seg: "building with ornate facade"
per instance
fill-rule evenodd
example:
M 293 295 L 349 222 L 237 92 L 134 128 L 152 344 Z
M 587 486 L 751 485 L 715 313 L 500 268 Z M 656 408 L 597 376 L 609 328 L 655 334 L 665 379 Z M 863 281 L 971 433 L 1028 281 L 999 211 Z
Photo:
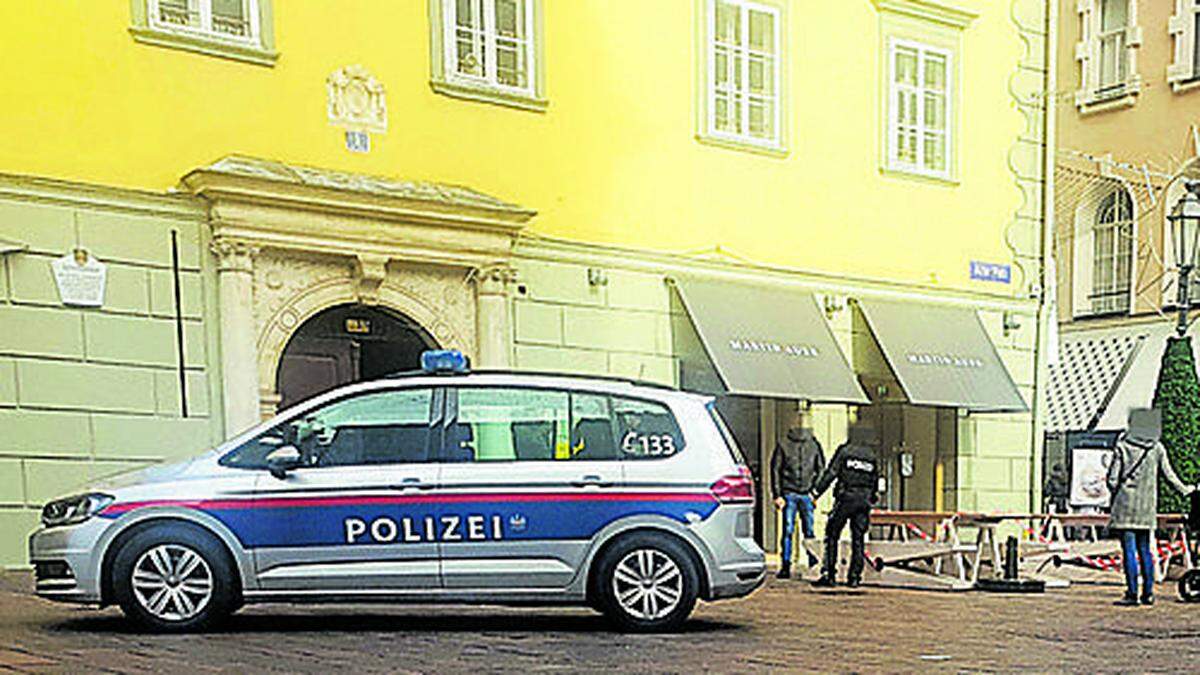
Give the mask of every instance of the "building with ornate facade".
M 268 0 L 135 0 L 124 3 L 8 3 L 0 11 L 8 59 L 3 63 L 0 166 L 0 564 L 19 565 L 41 503 L 84 482 L 195 453 L 318 391 L 414 367 L 422 349 L 461 348 L 478 367 L 550 370 L 633 378 L 712 392 L 760 480 L 775 441 L 797 411 L 806 415 L 829 454 L 844 439 L 850 419 L 871 419 L 881 431 L 888 468 L 887 506 L 913 509 L 1024 510 L 1037 500 L 1040 309 L 1048 131 L 1045 90 L 1054 25 L 1041 0 L 862 0 L 804 3 L 788 0 L 572 0 L 418 0 L 315 4 Z M 756 528 L 770 547 L 777 523 L 766 506 Z
M 1071 466 L 1071 448 L 1095 435 L 1100 442 L 1125 426 L 1128 407 L 1151 405 L 1166 338 L 1173 333 L 1178 299 L 1177 272 L 1167 215 L 1183 193 L 1185 181 L 1199 176 L 1196 157 L 1200 150 L 1200 39 L 1200 4 L 1190 0 L 1157 3 L 1146 0 L 1059 0 L 1058 5 L 1056 161 L 1054 187 L 1055 232 L 1053 250 L 1057 265 L 1056 316 L 1062 328 L 1058 362 L 1051 366 L 1045 424 L 1052 437 L 1046 462 Z

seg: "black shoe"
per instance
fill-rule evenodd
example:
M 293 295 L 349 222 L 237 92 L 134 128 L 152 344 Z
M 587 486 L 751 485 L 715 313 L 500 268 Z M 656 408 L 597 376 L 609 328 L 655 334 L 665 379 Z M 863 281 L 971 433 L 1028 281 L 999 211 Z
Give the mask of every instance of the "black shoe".
M 1141 604 L 1144 605 L 1150 606 L 1154 605 L 1155 600 L 1153 595 L 1151 593 L 1150 595 L 1146 595 L 1141 598 Z
M 1114 603 L 1115 605 L 1120 606 L 1138 606 L 1138 601 L 1137 597 L 1126 594 L 1121 599 Z
M 791 576 L 790 565 L 785 563 L 781 567 L 777 573 L 776 577 L 779 579 L 789 579 Z
M 824 588 L 833 588 L 836 584 L 835 580 L 829 576 L 823 575 L 817 580 L 811 583 L 813 587 Z
M 861 579 L 848 579 L 846 585 L 850 588 L 857 588 L 861 586 Z

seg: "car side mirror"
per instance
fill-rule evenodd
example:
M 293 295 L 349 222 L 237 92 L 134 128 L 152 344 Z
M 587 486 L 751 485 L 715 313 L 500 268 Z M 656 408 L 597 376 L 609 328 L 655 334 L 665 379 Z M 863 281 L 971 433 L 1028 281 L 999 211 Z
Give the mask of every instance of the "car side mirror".
M 289 471 L 301 466 L 302 462 L 301 453 L 295 446 L 289 445 L 285 445 L 274 450 L 266 456 L 266 463 L 271 475 L 278 479 L 284 479 Z

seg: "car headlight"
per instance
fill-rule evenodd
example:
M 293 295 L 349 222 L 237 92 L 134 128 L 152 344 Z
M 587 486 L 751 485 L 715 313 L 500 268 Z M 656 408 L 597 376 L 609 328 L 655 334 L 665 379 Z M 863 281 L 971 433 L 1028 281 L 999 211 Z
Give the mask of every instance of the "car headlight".
M 100 512 L 114 501 L 114 496 L 100 493 L 88 493 L 55 500 L 45 505 L 42 511 L 41 521 L 46 526 L 59 526 L 79 523 L 87 520 Z

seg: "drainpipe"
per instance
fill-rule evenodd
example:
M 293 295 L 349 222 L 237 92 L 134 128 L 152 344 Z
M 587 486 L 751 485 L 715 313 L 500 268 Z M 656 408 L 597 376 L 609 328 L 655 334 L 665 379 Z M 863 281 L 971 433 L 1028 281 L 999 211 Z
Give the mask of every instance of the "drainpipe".
M 1044 58 L 1046 70 L 1043 91 L 1043 166 L 1040 268 L 1041 291 L 1038 304 L 1034 381 L 1034 400 L 1031 407 L 1032 418 L 1031 445 L 1033 452 L 1029 469 L 1029 512 L 1038 512 L 1040 506 L 1038 497 L 1041 492 L 1041 468 L 1044 439 L 1043 412 L 1048 375 L 1047 344 L 1049 321 L 1057 321 L 1057 317 L 1049 314 L 1053 305 L 1048 301 L 1047 292 L 1052 286 L 1057 290 L 1057 286 L 1048 276 L 1048 261 L 1053 249 L 1055 224 L 1054 213 L 1055 186 L 1054 181 L 1056 138 L 1057 79 L 1056 75 L 1057 47 L 1057 0 L 1045 0 L 1045 35 Z

